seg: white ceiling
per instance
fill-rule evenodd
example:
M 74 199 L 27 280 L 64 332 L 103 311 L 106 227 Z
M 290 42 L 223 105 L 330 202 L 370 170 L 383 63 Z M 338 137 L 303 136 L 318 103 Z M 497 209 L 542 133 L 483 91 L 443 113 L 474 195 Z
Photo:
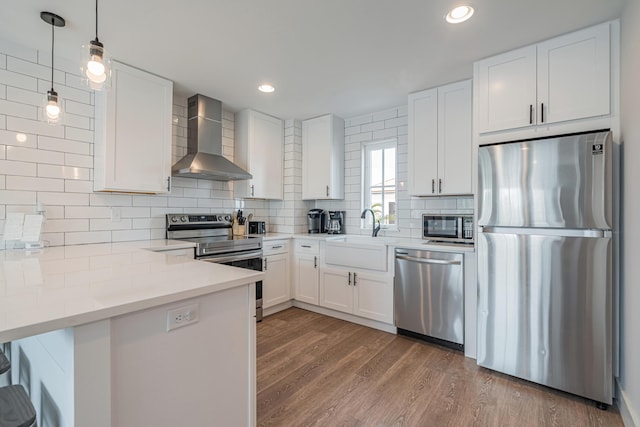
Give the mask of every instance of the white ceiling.
M 283 118 L 305 119 L 330 112 L 346 118 L 405 104 L 408 93 L 473 76 L 472 64 L 475 60 L 583 27 L 619 17 L 626 0 L 469 0 L 477 11 L 470 21 L 456 25 L 446 23 L 443 16 L 458 0 L 113 0 L 101 0 L 99 37 L 114 58 L 173 80 L 177 94 L 186 96 L 199 93 L 222 100 L 228 109 L 237 110 L 249 107 Z M 40 20 L 39 12 L 45 10 L 60 14 L 67 22 L 67 26 L 56 31 L 56 55 L 72 59 L 80 56 L 79 46 L 94 38 L 95 3 L 91 0 L 0 0 L 0 37 L 33 48 L 50 50 L 50 27 Z M 277 87 L 275 93 L 267 95 L 257 92 L 257 84 L 267 80 Z

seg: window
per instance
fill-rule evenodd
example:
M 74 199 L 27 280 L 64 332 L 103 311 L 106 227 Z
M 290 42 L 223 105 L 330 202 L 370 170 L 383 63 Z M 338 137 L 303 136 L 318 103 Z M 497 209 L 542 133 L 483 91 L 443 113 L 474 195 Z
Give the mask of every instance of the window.
M 374 213 L 377 221 L 381 222 L 382 228 L 395 228 L 397 223 L 396 218 L 396 151 L 397 141 L 393 139 L 368 144 L 363 147 L 363 157 L 364 163 L 363 172 L 363 209 L 370 208 Z M 371 217 L 367 215 L 363 227 L 370 225 Z

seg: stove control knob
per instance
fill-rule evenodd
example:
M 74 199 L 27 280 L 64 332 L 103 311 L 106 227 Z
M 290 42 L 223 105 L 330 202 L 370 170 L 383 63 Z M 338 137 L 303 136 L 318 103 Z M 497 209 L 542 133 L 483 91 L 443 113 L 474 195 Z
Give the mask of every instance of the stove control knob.
M 180 219 L 181 222 L 187 222 L 187 218 L 188 220 L 187 216 L 182 216 Z
M 223 217 L 222 215 L 218 215 L 217 217 L 217 221 L 223 221 Z
M 175 217 L 171 217 L 171 222 L 175 222 L 174 223 L 178 221 L 178 218 L 174 216 Z
M 231 221 L 231 216 L 229 215 L 225 215 L 224 218 L 225 221 Z

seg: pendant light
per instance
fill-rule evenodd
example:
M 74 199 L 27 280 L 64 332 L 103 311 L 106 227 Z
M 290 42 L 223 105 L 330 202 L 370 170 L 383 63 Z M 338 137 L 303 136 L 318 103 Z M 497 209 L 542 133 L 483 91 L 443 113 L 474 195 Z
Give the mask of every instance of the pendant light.
M 59 104 L 58 94 L 54 89 L 53 85 L 54 75 L 54 43 L 55 45 L 54 30 L 55 27 L 65 27 L 65 20 L 61 17 L 53 13 L 44 11 L 39 14 L 42 20 L 51 25 L 52 36 L 51 41 L 51 88 L 47 93 L 46 104 L 44 110 L 44 117 L 48 123 L 55 124 L 59 122 L 61 113 L 60 102 Z
M 83 82 L 89 87 L 94 90 L 108 90 L 110 87 L 111 63 L 111 57 L 105 49 L 103 44 L 99 41 L 98 34 L 98 0 L 96 0 L 95 21 L 95 39 L 90 41 L 88 45 L 82 46 L 83 52 L 82 70 Z

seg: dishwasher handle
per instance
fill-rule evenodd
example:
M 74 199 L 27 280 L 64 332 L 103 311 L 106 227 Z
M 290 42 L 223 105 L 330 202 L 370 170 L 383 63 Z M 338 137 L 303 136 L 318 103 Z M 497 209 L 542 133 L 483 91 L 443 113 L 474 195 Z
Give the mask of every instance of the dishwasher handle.
M 402 255 L 396 254 L 396 259 L 398 259 L 416 262 L 428 264 L 451 265 L 460 265 L 462 261 L 456 260 L 443 260 L 424 258 L 420 258 Z

